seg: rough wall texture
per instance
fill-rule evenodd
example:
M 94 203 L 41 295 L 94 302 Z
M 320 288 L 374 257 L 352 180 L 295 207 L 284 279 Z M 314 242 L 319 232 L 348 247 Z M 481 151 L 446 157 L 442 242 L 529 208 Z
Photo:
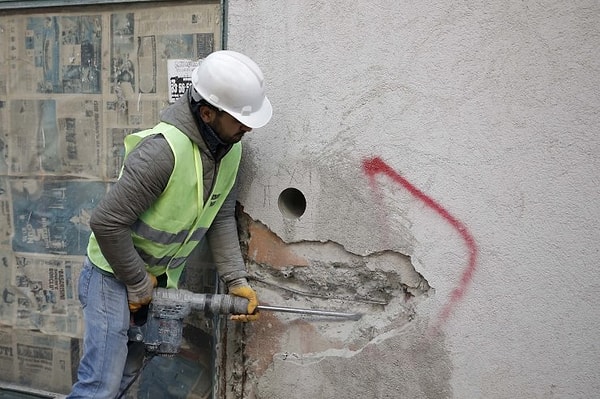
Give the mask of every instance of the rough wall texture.
M 358 310 L 366 314 L 359 322 L 324 321 L 279 314 L 265 314 L 260 322 L 245 327 L 243 396 L 263 398 L 352 397 L 495 398 L 588 398 L 600 395 L 598 330 L 600 326 L 598 252 L 600 203 L 599 148 L 600 6 L 596 1 L 490 2 L 321 1 L 229 0 L 228 48 L 248 53 L 263 67 L 275 113 L 271 124 L 248 135 L 243 170 L 245 181 L 240 201 L 259 234 L 273 234 L 269 250 L 253 252 L 249 237 L 249 264 L 264 303 Z M 299 218 L 284 217 L 278 195 L 292 186 L 306 198 L 306 209 Z M 413 298 L 407 295 L 413 277 L 424 283 Z M 356 300 L 371 297 L 389 302 L 381 305 Z
M 261 293 L 261 303 L 305 309 L 335 310 L 346 313 L 359 313 L 363 316 L 358 320 L 308 315 L 291 315 L 264 311 L 260 322 L 250 324 L 243 329 L 230 323 L 226 341 L 228 360 L 222 375 L 232 377 L 222 383 L 230 397 L 280 398 L 300 391 L 307 397 L 329 398 L 360 393 L 365 397 L 395 397 L 400 391 L 415 397 L 449 397 L 449 357 L 439 339 L 403 339 L 411 335 L 426 336 L 426 322 L 413 323 L 417 304 L 430 293 L 430 286 L 415 270 L 405 255 L 387 251 L 361 256 L 350 253 L 337 243 L 304 241 L 286 244 L 263 224 L 253 220 L 242 210 L 238 215 L 241 222 L 242 239 L 252 280 Z M 391 368 L 386 358 L 396 366 Z

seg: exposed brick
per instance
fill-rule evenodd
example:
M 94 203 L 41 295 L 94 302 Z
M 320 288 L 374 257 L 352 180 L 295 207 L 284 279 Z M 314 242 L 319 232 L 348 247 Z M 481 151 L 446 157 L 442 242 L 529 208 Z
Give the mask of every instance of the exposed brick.
M 249 226 L 248 255 L 249 259 L 260 264 L 265 264 L 271 267 L 278 269 L 291 266 L 308 266 L 309 264 L 307 260 L 293 252 L 279 237 L 262 224 L 257 222 L 251 222 Z

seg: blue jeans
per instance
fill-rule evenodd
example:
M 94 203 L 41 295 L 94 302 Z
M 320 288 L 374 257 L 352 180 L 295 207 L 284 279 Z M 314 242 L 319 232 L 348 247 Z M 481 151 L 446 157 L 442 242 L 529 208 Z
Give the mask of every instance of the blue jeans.
M 144 352 L 143 343 L 129 343 L 127 334 L 130 324 L 130 312 L 128 306 L 126 286 L 113 276 L 103 272 L 95 266 L 86 258 L 79 280 L 79 299 L 83 307 L 84 324 L 83 353 L 78 369 L 77 380 L 67 398 L 91 398 L 114 399 L 119 395 L 136 376 L 143 363 Z

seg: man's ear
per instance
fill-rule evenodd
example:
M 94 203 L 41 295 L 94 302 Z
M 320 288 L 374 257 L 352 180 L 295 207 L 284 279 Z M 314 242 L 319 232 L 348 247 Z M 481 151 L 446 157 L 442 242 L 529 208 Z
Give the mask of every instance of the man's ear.
M 199 109 L 200 116 L 204 123 L 211 123 L 213 120 L 215 116 L 216 112 L 210 107 L 202 105 Z

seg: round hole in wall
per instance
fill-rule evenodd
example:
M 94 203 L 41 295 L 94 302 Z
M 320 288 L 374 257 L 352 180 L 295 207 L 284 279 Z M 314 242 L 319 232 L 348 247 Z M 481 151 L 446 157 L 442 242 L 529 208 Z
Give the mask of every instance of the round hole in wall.
M 297 219 L 301 217 L 304 213 L 306 209 L 306 199 L 303 193 L 299 190 L 295 188 L 291 187 L 283 190 L 279 196 L 278 201 L 278 206 L 280 211 L 284 217 L 291 219 Z

